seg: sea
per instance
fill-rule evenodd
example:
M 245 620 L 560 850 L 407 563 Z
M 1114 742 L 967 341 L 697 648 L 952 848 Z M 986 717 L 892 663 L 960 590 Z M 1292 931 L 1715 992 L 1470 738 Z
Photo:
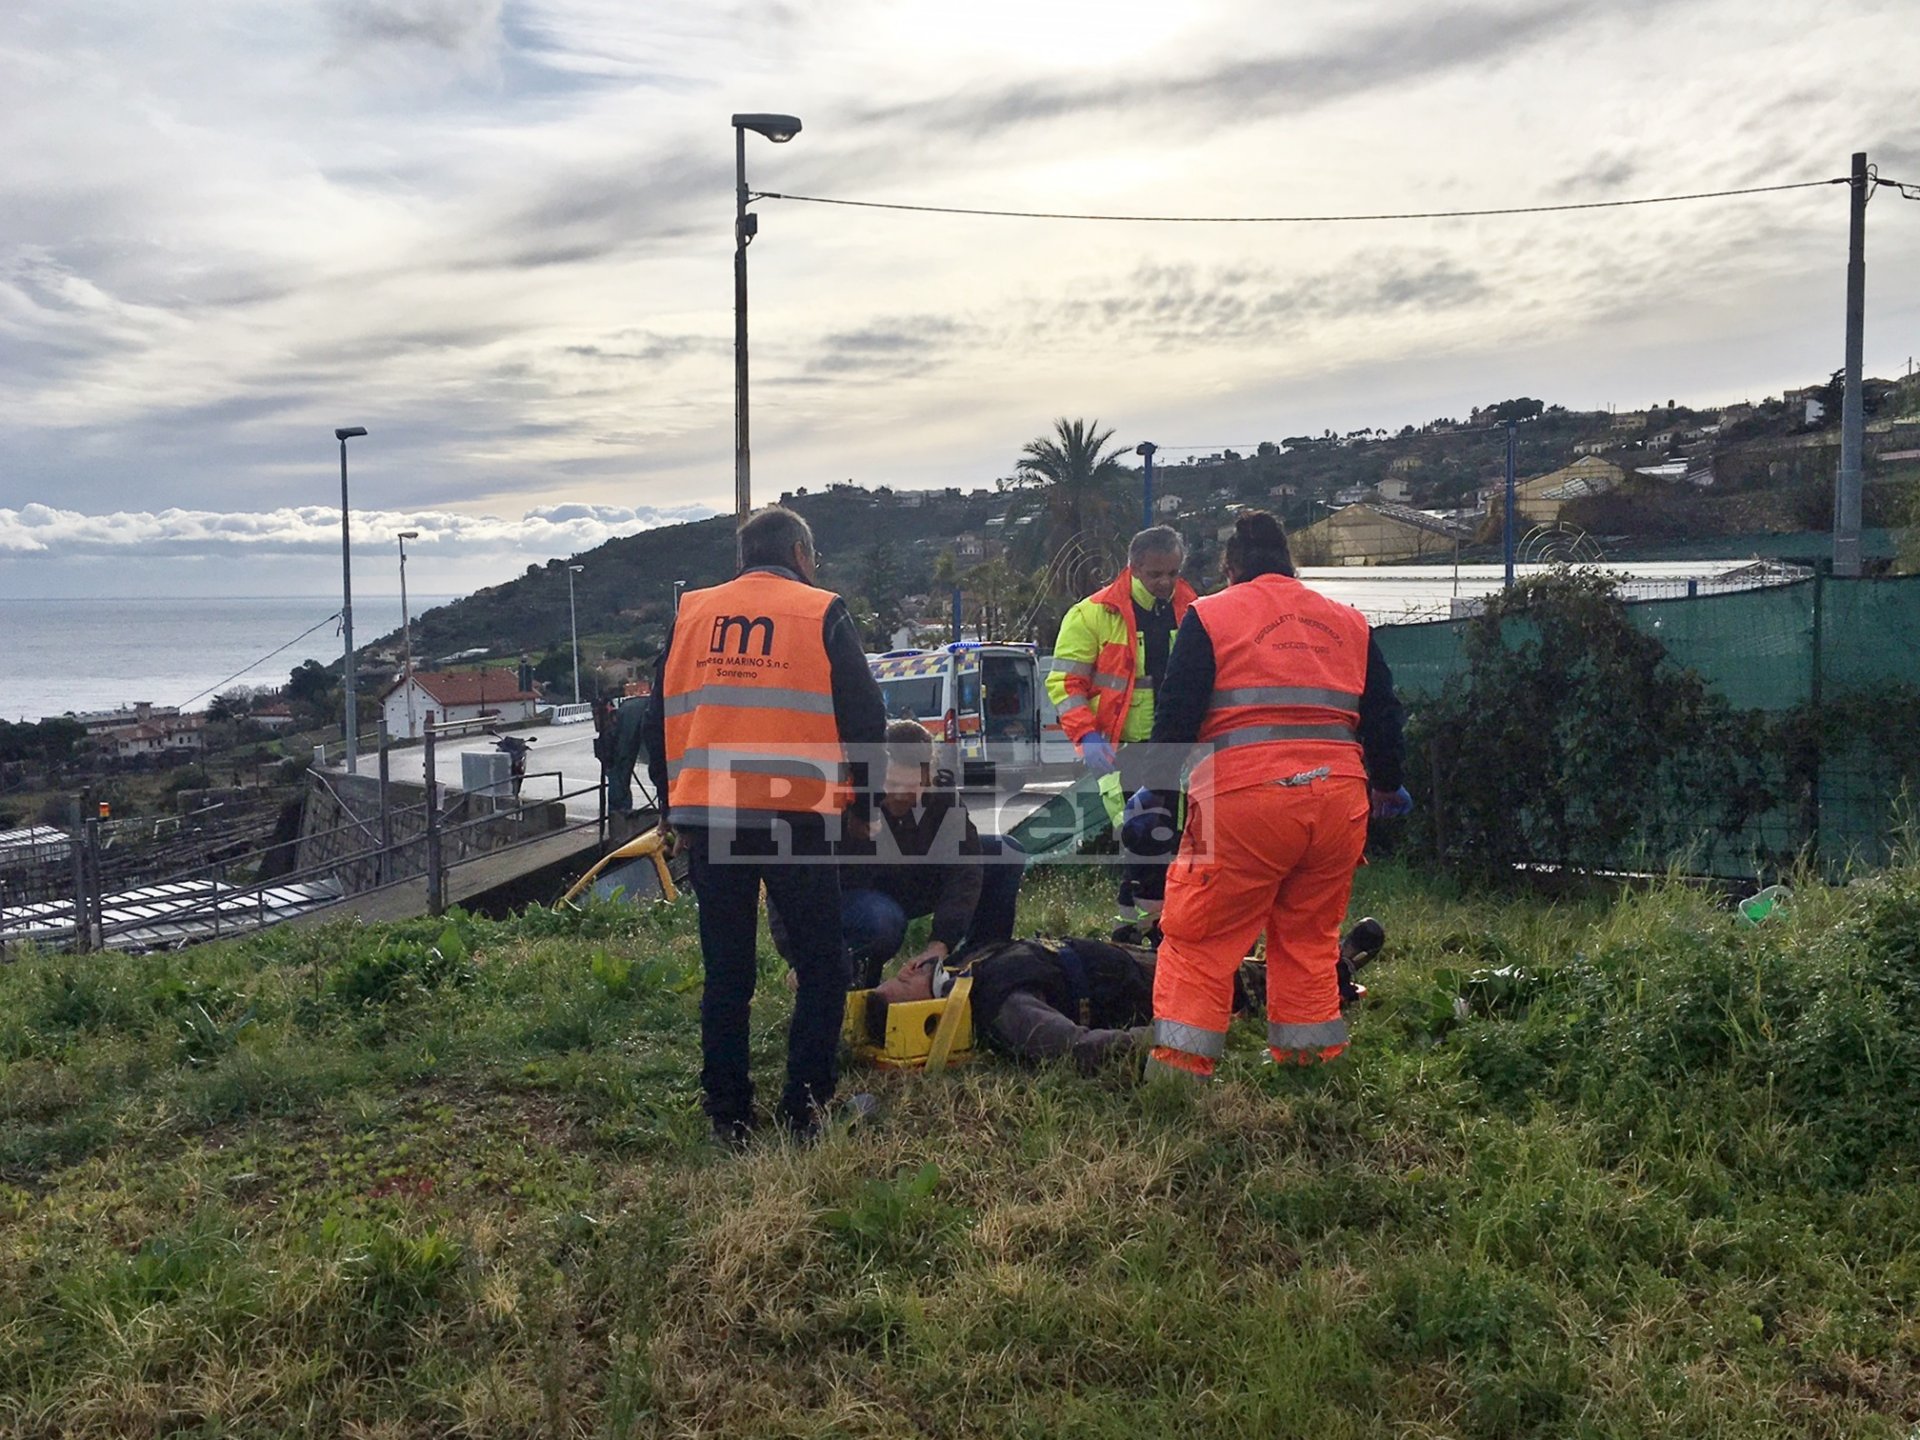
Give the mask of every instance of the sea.
M 0 600 L 0 719 L 33 720 L 67 713 L 116 709 L 140 700 L 201 710 L 219 691 L 239 685 L 279 685 L 307 658 L 330 662 L 341 656 L 336 598 L 302 597 Z M 1305 568 L 1301 577 L 1332 597 L 1357 607 L 1376 625 L 1445 620 L 1475 598 L 1495 594 L 1505 581 L 1501 565 Z M 1795 578 L 1774 568 L 1754 566 L 1748 558 L 1606 564 L 1628 599 L 1715 593 Z M 399 628 L 402 613 L 398 595 L 355 596 L 356 639 L 364 645 Z M 409 594 L 412 615 L 457 596 Z M 1547 568 L 1522 564 L 1522 576 Z
M 30 721 L 76 712 L 112 710 L 139 701 L 202 710 L 219 691 L 241 685 L 278 686 L 305 660 L 334 661 L 342 657 L 338 597 L 291 597 L 0 599 L 0 719 Z M 402 614 L 398 594 L 354 596 L 355 641 L 362 646 L 401 627 Z M 410 593 L 409 610 L 413 616 L 458 596 Z

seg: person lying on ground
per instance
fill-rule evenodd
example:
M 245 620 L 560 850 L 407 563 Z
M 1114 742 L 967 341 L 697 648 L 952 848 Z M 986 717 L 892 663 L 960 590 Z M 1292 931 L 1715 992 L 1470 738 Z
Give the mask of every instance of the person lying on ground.
M 1155 951 L 1090 938 L 1017 940 L 969 948 L 950 964 L 922 953 L 907 961 L 896 975 L 872 991 L 865 1012 L 869 1035 L 877 1042 L 883 1034 L 889 1004 L 946 997 L 961 972 L 973 976 L 970 998 L 974 1031 L 988 1048 L 1027 1062 L 1068 1061 L 1084 1075 L 1144 1054 L 1151 1048 Z M 1352 979 L 1385 945 L 1385 929 L 1370 916 L 1356 923 L 1341 941 L 1343 1004 L 1363 998 L 1366 991 Z M 1257 1016 L 1265 1014 L 1265 965 L 1249 959 L 1236 983 L 1234 1014 Z

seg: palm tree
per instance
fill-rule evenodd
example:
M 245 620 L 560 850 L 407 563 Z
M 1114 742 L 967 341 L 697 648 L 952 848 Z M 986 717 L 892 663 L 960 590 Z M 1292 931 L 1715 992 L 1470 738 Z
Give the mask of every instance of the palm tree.
M 1080 595 L 1108 576 L 1124 548 L 1119 517 L 1126 513 L 1129 473 L 1119 460 L 1124 447 L 1106 448 L 1114 431 L 1098 429 L 1098 422 L 1058 418 L 1052 434 L 1026 443 L 1011 487 L 1024 492 L 1010 509 L 1009 524 L 1029 516 L 1042 532 L 1041 558 L 1052 571 L 1060 594 Z

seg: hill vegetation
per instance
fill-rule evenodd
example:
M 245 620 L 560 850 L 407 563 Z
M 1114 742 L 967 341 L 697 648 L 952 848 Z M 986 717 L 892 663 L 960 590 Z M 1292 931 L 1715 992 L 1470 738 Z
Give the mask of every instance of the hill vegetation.
M 1363 871 L 1357 906 L 1384 917 L 1392 939 L 1348 1058 L 1319 1071 L 1263 1067 L 1254 1027 L 1236 1029 L 1221 1083 L 1160 1090 L 983 1060 L 947 1078 L 862 1074 L 883 1101 L 878 1120 L 804 1151 L 771 1142 L 733 1159 L 710 1149 L 696 1104 L 698 961 L 691 905 L 277 931 L 168 958 L 26 956 L 0 970 L 0 1433 L 25 1437 L 300 1436 L 1281 1436 L 1906 1437 L 1920 1418 L 1920 1133 L 1920 864 L 1837 891 L 1809 887 L 1760 927 L 1742 927 L 1708 896 L 1682 887 L 1556 903 L 1465 894 L 1387 865 Z M 1105 903 L 1097 874 L 1041 874 L 1023 899 L 1022 928 L 1069 934 L 1097 924 Z M 763 1083 L 777 1072 L 787 995 L 766 947 L 753 1053 Z
M 1217 569 L 1219 522 L 1229 504 L 1270 507 L 1294 530 L 1325 514 L 1325 505 L 1389 483 L 1405 487 L 1405 504 L 1439 510 L 1465 509 L 1505 472 L 1505 421 L 1516 421 L 1516 472 L 1543 475 L 1573 461 L 1578 449 L 1604 454 L 1625 468 L 1677 460 L 1715 480 L 1710 490 L 1661 480 L 1635 481 L 1626 492 L 1579 503 L 1568 519 L 1606 538 L 1610 556 L 1683 540 L 1824 527 L 1829 524 L 1839 404 L 1828 386 L 1812 394 L 1707 412 L 1668 402 L 1631 415 L 1573 411 L 1524 396 L 1418 426 L 1293 436 L 1241 453 L 1162 455 L 1154 473 L 1156 497 L 1173 497 L 1175 522 L 1187 533 L 1199 574 Z M 973 607 L 1028 612 L 1034 599 L 1015 582 L 1043 579 L 1062 541 L 1060 507 L 1044 494 L 1030 504 L 1034 454 L 1074 448 L 1074 422 L 1063 421 L 1000 479 L 973 488 L 909 492 L 843 483 L 776 494 L 807 516 L 821 545 L 824 583 L 855 600 L 878 649 L 899 619 L 945 611 L 938 595 L 984 561 L 1003 556 L 1008 573 L 983 576 Z M 483 648 L 495 657 L 555 657 L 568 645 L 567 560 L 586 566 L 575 582 L 584 651 L 589 661 L 642 662 L 656 654 L 671 613 L 675 581 L 697 588 L 731 576 L 731 517 L 717 517 L 614 539 L 584 554 L 530 565 L 522 576 L 415 617 L 415 654 L 431 658 Z M 1129 464 L 1103 469 L 1090 552 L 1109 555 L 1138 524 L 1141 472 Z M 1920 384 L 1872 381 L 1866 393 L 1876 424 L 1920 413 Z M 1869 485 L 1867 523 L 1906 524 L 1914 499 L 1912 485 Z M 1878 462 L 1870 456 L 1870 479 L 1920 481 L 1920 465 Z M 1807 400 L 1834 400 L 1822 417 L 1808 421 Z M 1052 477 L 1062 497 L 1070 480 Z M 1122 503 L 1106 504 L 1109 485 Z

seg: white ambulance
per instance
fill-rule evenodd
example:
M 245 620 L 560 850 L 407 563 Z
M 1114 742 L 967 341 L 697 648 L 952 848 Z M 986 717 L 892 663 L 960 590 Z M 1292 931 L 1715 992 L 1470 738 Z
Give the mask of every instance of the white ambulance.
M 963 641 L 932 649 L 896 650 L 868 657 L 890 719 L 907 718 L 919 721 L 942 743 L 951 747 L 967 785 L 994 784 L 1003 789 L 1016 789 L 1047 766 L 1074 764 L 1076 752 L 1062 730 L 1045 686 L 1046 662 L 1031 644 Z

